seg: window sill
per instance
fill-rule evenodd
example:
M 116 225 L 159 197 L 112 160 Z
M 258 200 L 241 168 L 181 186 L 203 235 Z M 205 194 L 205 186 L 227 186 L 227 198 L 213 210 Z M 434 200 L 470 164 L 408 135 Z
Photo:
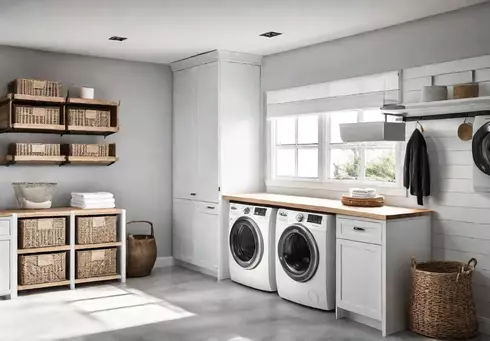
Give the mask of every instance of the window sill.
M 331 191 L 341 191 L 347 193 L 350 188 L 357 187 L 366 187 L 375 188 L 380 195 L 394 196 L 398 196 L 402 197 L 406 196 L 406 192 L 405 188 L 400 186 L 397 184 L 387 184 L 389 183 L 380 184 L 376 182 L 349 180 L 332 180 L 322 181 L 315 179 L 270 179 L 266 181 L 266 187 L 279 187 L 294 188 L 307 189 Z

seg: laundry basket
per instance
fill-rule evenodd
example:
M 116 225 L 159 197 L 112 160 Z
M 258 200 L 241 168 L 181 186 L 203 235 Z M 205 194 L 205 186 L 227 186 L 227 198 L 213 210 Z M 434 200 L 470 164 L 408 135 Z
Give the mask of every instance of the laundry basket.
M 135 235 L 129 234 L 127 241 L 127 273 L 128 277 L 144 277 L 150 275 L 156 261 L 157 255 L 157 248 L 154 233 L 153 223 L 146 221 L 132 221 L 127 223 L 128 225 L 138 223 L 148 224 L 150 228 L 150 235 Z
M 410 299 L 409 328 L 414 332 L 437 339 L 466 339 L 476 336 L 478 329 L 476 313 L 472 292 L 472 276 L 477 263 L 476 259 L 472 258 L 467 264 L 459 262 L 447 261 L 434 261 L 418 263 L 412 258 L 412 278 Z

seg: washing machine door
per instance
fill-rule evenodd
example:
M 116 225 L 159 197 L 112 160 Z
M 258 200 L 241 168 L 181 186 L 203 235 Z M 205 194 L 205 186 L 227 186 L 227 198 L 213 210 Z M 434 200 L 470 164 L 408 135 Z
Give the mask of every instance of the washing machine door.
M 311 232 L 305 227 L 299 224 L 289 226 L 285 229 L 280 238 L 278 244 L 278 256 L 283 269 L 288 276 L 292 279 L 299 282 L 307 282 L 314 276 L 317 270 L 319 262 L 319 253 L 317 244 Z
M 485 174 L 490 175 L 490 122 L 486 122 L 486 123 L 482 125 L 474 135 L 472 142 L 472 149 L 473 159 L 476 166 Z
M 239 217 L 231 228 L 229 238 L 230 251 L 236 263 L 245 269 L 250 270 L 256 267 L 260 262 L 262 258 L 264 250 L 262 235 L 258 226 L 253 219 L 246 217 Z

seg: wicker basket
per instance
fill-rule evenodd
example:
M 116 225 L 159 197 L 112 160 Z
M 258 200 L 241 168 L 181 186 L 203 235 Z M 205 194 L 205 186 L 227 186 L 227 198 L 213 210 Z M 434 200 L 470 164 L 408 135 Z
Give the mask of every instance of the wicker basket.
M 60 144 L 53 144 L 31 143 L 15 143 L 9 145 L 9 155 L 20 156 L 61 156 L 60 149 L 61 148 Z
M 40 219 L 19 219 L 19 248 L 23 249 L 65 245 L 66 243 L 66 218 L 44 218 Z
M 61 83 L 53 81 L 46 80 L 24 79 L 16 79 L 8 84 L 8 89 L 10 93 L 22 94 L 36 96 L 60 97 L 61 89 Z
M 21 105 L 14 105 L 14 111 L 15 115 L 14 116 L 15 123 L 28 124 L 39 124 L 60 125 L 60 107 L 37 107 Z
M 66 280 L 66 252 L 60 253 L 45 254 L 29 255 L 19 255 L 19 285 L 29 285 L 47 283 L 57 282 Z
M 102 127 L 110 127 L 110 111 L 104 110 L 92 110 L 77 108 L 68 108 L 67 112 L 68 116 L 68 125 L 77 126 Z
M 479 95 L 479 84 L 475 83 L 471 83 L 469 84 L 464 84 L 454 85 L 453 90 L 453 98 L 456 99 L 471 98 L 480 96 Z
M 98 216 L 94 217 L 77 217 L 76 226 L 76 240 L 77 244 L 94 244 L 114 242 L 117 241 L 117 227 L 116 225 L 117 221 L 116 216 Z
M 410 299 L 409 328 L 414 332 L 437 339 L 465 339 L 474 337 L 477 333 L 478 327 L 475 307 L 472 292 L 472 277 L 477 261 L 473 258 L 467 263 L 434 261 L 417 264 L 414 258 L 412 262 L 412 279 Z
M 80 251 L 76 251 L 77 261 L 76 278 L 80 279 L 85 278 L 99 277 L 106 276 L 115 275 L 117 270 L 116 265 L 116 248 L 109 248 L 107 249 Z
M 380 207 L 384 206 L 384 197 L 382 196 L 378 196 L 374 198 L 356 198 L 348 196 L 343 195 L 342 197 L 341 195 L 341 200 L 342 204 L 347 206 L 366 207 Z
M 109 144 L 71 144 L 69 147 L 69 156 L 82 156 L 103 157 L 109 157 Z

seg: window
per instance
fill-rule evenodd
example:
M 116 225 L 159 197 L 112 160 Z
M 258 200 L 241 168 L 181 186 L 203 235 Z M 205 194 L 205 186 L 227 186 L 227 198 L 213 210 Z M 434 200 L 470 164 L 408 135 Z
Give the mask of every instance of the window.
M 388 184 L 397 182 L 397 164 L 399 145 L 395 142 L 373 142 L 343 143 L 340 134 L 340 124 L 347 123 L 382 121 L 386 118 L 376 109 L 350 111 L 330 112 L 325 114 L 278 118 L 272 122 L 272 131 L 273 143 L 272 154 L 273 160 L 272 177 L 276 179 L 301 179 L 321 181 L 347 181 L 371 182 Z M 389 117 L 389 121 L 396 118 Z

